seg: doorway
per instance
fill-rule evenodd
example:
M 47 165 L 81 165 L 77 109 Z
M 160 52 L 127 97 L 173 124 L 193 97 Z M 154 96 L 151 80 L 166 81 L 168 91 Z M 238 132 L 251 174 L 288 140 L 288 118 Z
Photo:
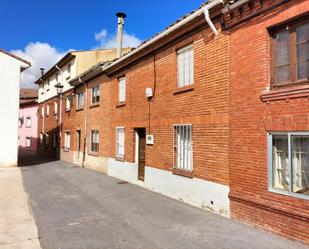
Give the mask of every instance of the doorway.
M 146 140 L 146 129 L 144 128 L 137 128 L 136 131 L 138 138 L 137 154 L 138 164 L 138 180 L 144 181 L 145 173 L 145 158 Z
M 76 142 L 77 144 L 78 158 L 81 150 L 81 131 L 80 130 L 76 130 Z

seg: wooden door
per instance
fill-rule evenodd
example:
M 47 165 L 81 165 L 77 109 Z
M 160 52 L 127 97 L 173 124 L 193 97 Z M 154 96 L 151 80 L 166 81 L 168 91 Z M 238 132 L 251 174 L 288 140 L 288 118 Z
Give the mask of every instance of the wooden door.
M 145 158 L 146 140 L 146 132 L 145 128 L 139 128 L 138 131 L 139 140 L 138 147 L 138 179 L 144 181 L 145 171 Z

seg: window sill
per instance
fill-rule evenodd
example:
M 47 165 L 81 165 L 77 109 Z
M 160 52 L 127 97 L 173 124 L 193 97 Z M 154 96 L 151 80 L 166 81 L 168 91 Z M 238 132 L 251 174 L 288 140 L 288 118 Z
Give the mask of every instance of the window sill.
M 172 173 L 176 175 L 185 177 L 189 178 L 193 178 L 193 172 L 189 171 L 186 171 L 181 169 L 173 168 L 172 171 Z
M 63 148 L 62 151 L 65 152 L 69 152 L 71 150 L 67 148 Z
M 76 108 L 76 112 L 81 111 L 85 108 L 81 107 L 80 108 Z
M 88 155 L 96 157 L 99 157 L 99 152 L 88 152 Z
M 172 93 L 175 95 L 180 94 L 186 92 L 190 92 L 194 90 L 194 86 L 192 85 L 188 85 L 190 86 L 180 87 L 182 88 L 178 88 Z
M 100 103 L 94 103 L 90 105 L 89 108 L 93 108 L 101 106 L 100 105 Z
M 267 102 L 280 100 L 284 100 L 296 98 L 302 98 L 306 97 L 309 98 L 309 86 L 307 85 L 305 86 L 298 86 L 290 87 L 282 89 L 276 89 L 265 91 L 262 92 L 260 96 L 260 97 L 263 102 Z
M 65 112 L 70 112 L 71 109 L 66 109 Z
M 119 102 L 116 106 L 116 108 L 118 108 L 126 106 L 126 103 L 124 102 L 120 103 Z
M 125 161 L 123 157 L 118 157 L 116 156 L 115 160 L 118 161 L 124 162 Z

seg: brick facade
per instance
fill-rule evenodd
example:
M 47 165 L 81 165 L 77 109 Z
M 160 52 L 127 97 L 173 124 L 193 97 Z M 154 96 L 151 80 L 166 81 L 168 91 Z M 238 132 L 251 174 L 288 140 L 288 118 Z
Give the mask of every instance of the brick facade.
M 309 12 L 309 2 L 302 0 L 295 0 L 281 5 L 269 11 L 264 12 L 254 18 L 236 26 L 238 21 L 258 10 L 253 5 L 251 11 L 247 5 L 242 7 L 249 10 L 241 16 L 232 20 L 226 20 L 228 25 L 236 24 L 230 31 L 230 43 L 229 47 L 230 57 L 230 84 L 229 88 L 230 98 L 229 104 L 230 116 L 230 124 L 229 153 L 231 213 L 232 217 L 247 223 L 259 226 L 288 237 L 309 242 L 309 204 L 308 200 L 273 193 L 268 190 L 268 159 L 267 132 L 282 131 L 309 131 L 308 112 L 309 114 L 308 95 L 305 87 L 294 86 L 271 90 L 270 75 L 270 39 L 268 28 L 295 18 Z M 259 9 L 273 5 L 280 1 L 263 1 L 263 5 Z M 239 12 L 236 8 L 233 12 Z

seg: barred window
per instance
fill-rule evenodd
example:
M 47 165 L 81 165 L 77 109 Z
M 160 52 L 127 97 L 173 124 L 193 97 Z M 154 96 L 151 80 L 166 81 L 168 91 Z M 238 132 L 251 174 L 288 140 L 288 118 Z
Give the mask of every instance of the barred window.
M 125 148 L 125 136 L 124 127 L 117 127 L 116 130 L 116 157 L 119 158 L 124 158 Z
M 91 91 L 92 98 L 91 99 L 92 101 L 91 102 L 92 104 L 99 103 L 100 99 L 100 92 L 99 85 L 98 85 L 94 87 L 93 87 Z
M 271 152 L 270 155 L 271 158 L 270 163 L 270 185 L 271 189 L 277 190 L 286 194 L 299 196 L 309 198 L 309 134 L 293 133 L 279 133 L 270 134 L 270 140 L 269 144 Z
M 194 84 L 194 53 L 193 46 L 191 45 L 177 51 L 177 55 L 178 73 L 178 87 L 183 87 Z
M 97 130 L 91 130 L 91 132 L 90 136 L 91 136 L 90 140 L 91 142 L 90 147 L 90 151 L 93 152 L 99 152 L 99 131 Z
M 175 159 L 174 168 L 179 169 L 186 171 L 192 172 L 193 168 L 193 156 L 192 141 L 192 125 L 175 125 L 174 127 L 175 139 L 174 138 Z

